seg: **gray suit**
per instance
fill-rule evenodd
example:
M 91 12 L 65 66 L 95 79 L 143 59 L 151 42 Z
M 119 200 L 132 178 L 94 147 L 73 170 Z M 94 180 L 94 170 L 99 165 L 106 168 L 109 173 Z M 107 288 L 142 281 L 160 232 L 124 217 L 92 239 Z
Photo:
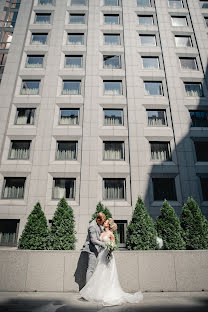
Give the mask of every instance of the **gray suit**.
M 99 239 L 102 232 L 103 232 L 103 228 L 98 224 L 97 224 L 96 220 L 93 220 L 89 225 L 88 230 L 88 234 L 85 242 L 83 246 L 82 250 L 88 253 L 88 266 L 86 276 L 86 282 L 88 282 L 88 281 L 92 275 L 96 267 L 97 263 L 97 259 L 100 249 L 105 247 L 105 243 L 100 241 Z

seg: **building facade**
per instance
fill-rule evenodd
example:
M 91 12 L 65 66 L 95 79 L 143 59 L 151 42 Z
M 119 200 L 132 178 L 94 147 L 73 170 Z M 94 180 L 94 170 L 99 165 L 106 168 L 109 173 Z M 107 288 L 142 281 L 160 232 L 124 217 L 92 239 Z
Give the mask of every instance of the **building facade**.
M 3 67 L 0 88 L 0 245 L 15 246 L 33 207 L 39 201 L 49 223 L 52 218 L 60 198 L 64 196 L 73 208 L 76 220 L 77 248 L 81 247 L 85 239 L 89 221 L 99 201 L 108 207 L 119 226 L 120 246 L 125 246 L 125 228 L 131 218 L 138 196 L 143 198 L 153 219 L 159 215 L 164 198 L 168 199 L 179 215 L 182 206 L 189 196 L 193 196 L 200 206 L 204 214 L 208 217 L 208 100 L 207 77 L 208 31 L 208 1 L 190 0 L 6 0 L 0 0 L 1 28 L 0 56 L 7 54 L 7 61 L 2 62 Z M 6 6 L 18 12 L 13 19 L 5 16 Z M 2 35 L 9 21 L 13 41 Z M 11 25 L 15 18 L 15 28 Z

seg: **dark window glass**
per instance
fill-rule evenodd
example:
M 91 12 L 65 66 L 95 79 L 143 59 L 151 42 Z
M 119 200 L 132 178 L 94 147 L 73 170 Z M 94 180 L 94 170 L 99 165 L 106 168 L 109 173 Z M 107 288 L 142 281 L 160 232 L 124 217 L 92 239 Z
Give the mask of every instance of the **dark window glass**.
M 45 45 L 47 42 L 47 38 L 48 34 L 46 33 L 33 33 L 32 36 L 32 44 L 37 45 Z
M 121 57 L 118 55 L 105 55 L 104 57 L 103 55 L 104 68 L 111 69 L 120 69 L 121 67 Z
M 60 125 L 78 125 L 79 123 L 79 109 L 60 109 Z
M 73 24 L 84 24 L 85 22 L 85 14 L 70 14 L 70 23 Z
M 126 195 L 125 194 L 126 190 L 125 183 L 125 179 L 104 179 L 104 200 L 121 200 L 125 199 Z
M 140 36 L 140 41 L 142 46 L 154 46 L 158 45 L 156 43 L 156 36 L 154 35 L 141 35 L 140 33 L 139 38 Z
M 200 178 L 202 192 L 203 198 L 204 201 L 208 201 L 208 178 Z
M 104 44 L 107 45 L 120 45 L 120 34 L 104 34 Z
M 191 126 L 194 127 L 208 127 L 208 111 L 190 111 L 191 122 Z
M 26 67 L 29 68 L 42 68 L 43 66 L 44 55 L 28 55 L 27 58 Z
M 203 8 L 208 8 L 208 1 L 200 1 L 200 7 Z
M 9 154 L 9 159 L 20 159 L 25 160 L 29 159 L 30 147 L 31 141 L 24 141 L 12 140 Z
M 140 7 L 151 7 L 151 3 L 150 0 L 137 0 L 137 6 Z
M 69 55 L 71 56 L 66 56 L 65 59 L 65 67 L 74 68 L 82 68 L 82 58 L 84 58 L 80 55 Z
M 72 45 L 83 45 L 84 43 L 84 34 L 82 33 L 72 33 L 68 34 L 68 43 Z
M 201 83 L 192 83 L 186 82 L 184 83 L 185 87 L 186 96 L 195 97 L 201 97 L 203 96 L 203 92 Z
M 153 95 L 157 96 L 155 95 L 161 95 L 159 96 L 163 95 L 163 93 L 162 82 L 158 82 L 154 81 L 153 82 L 147 81 L 144 82 L 145 86 L 145 95 L 151 96 Z
M 205 17 L 205 22 L 207 28 L 208 26 L 208 17 Z
M 2 198 L 7 199 L 23 199 L 24 197 L 24 187 L 26 178 L 10 178 L 8 177 L 4 179 L 4 187 L 3 191 Z
M 123 125 L 123 110 L 121 109 L 104 109 L 104 125 L 107 126 L 116 126 Z
M 171 153 L 170 146 L 169 142 L 150 142 L 151 150 L 151 158 L 152 160 L 169 161 L 171 160 Z
M 175 179 L 173 178 L 152 178 L 153 185 L 154 199 L 155 200 L 157 201 L 158 200 L 164 201 L 165 199 L 169 200 L 173 200 L 176 201 L 177 199 L 175 185 Z
M 76 179 L 72 178 L 55 178 L 54 180 L 53 197 L 55 199 L 60 199 L 64 197 L 68 199 L 70 199 L 74 200 L 75 198 L 75 183 Z
M 23 80 L 22 83 L 21 91 L 21 95 L 38 95 L 39 93 L 39 89 L 40 81 L 38 80 L 33 80 L 35 81 L 29 80 Z
M 172 8 L 183 8 L 183 2 L 180 0 L 169 0 L 169 7 Z
M 147 110 L 148 118 L 148 125 L 151 126 L 162 126 L 167 125 L 166 113 L 165 110 Z
M 0 219 L 0 245 L 3 246 L 16 246 L 17 242 L 18 231 L 19 225 L 19 219 Z
M 104 95 L 114 95 L 112 96 L 122 95 L 122 82 L 120 81 L 104 81 Z
M 159 62 L 159 58 L 157 57 L 142 57 L 143 67 L 143 68 L 148 69 L 159 69 L 160 65 Z
M 104 160 L 124 160 L 124 142 L 115 142 L 117 141 L 111 142 L 107 141 L 102 143 L 104 143 Z
M 118 6 L 119 4 L 119 0 L 104 0 L 104 5 L 107 6 Z
M 176 27 L 180 26 L 179 27 L 187 26 L 187 21 L 186 17 L 176 16 L 175 17 L 171 17 L 173 27 L 174 26 L 178 26 Z
M 104 20 L 105 24 L 120 24 L 119 15 L 120 14 L 104 14 Z
M 138 15 L 138 20 L 140 25 L 153 25 L 154 23 L 153 16 L 151 15 Z
M 64 80 L 63 83 L 63 87 L 62 94 L 65 95 L 77 95 L 81 94 L 81 81 L 72 81 Z
M 49 24 L 50 22 L 51 14 L 49 13 L 36 13 L 35 23 L 42 24 Z
M 175 36 L 176 47 L 191 47 L 193 46 L 191 38 L 191 36 Z
M 185 70 L 198 70 L 197 65 L 196 58 L 182 58 L 181 56 L 180 60 L 181 68 Z
M 17 108 L 17 113 L 15 121 L 16 126 L 17 125 L 33 125 L 34 123 L 35 113 L 35 109 L 29 108 L 30 109 L 24 108 Z
M 201 141 L 196 141 L 194 142 L 196 154 L 197 160 L 198 161 L 208 161 L 208 140 L 207 142 Z
M 56 160 L 76 160 L 77 158 L 77 146 L 78 142 L 76 141 L 58 141 L 57 144 L 56 156 Z
M 74 6 L 86 6 L 86 0 L 71 0 L 71 5 Z
M 42 5 L 49 5 L 53 4 L 53 0 L 39 0 L 39 4 Z

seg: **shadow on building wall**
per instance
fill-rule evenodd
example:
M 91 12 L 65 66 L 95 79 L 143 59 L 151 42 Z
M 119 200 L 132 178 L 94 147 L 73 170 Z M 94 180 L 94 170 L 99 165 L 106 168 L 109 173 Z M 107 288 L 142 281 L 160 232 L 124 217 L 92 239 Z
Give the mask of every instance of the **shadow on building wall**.
M 191 117 L 190 118 L 190 126 L 188 132 L 178 144 L 174 141 L 175 148 L 170 152 L 178 162 L 176 164 L 178 173 L 168 172 L 165 163 L 166 161 L 161 162 L 157 165 L 153 164 L 150 172 L 147 186 L 144 198 L 145 203 L 148 208 L 151 215 L 154 220 L 160 213 L 160 209 L 165 198 L 171 203 L 178 215 L 180 215 L 182 207 L 187 200 L 189 196 L 192 196 L 200 207 L 204 215 L 208 218 L 208 206 L 204 200 L 205 195 L 208 201 L 208 194 L 207 197 L 204 193 L 208 193 L 208 183 L 206 183 L 205 189 L 202 193 L 202 187 L 200 182 L 200 178 L 208 178 L 208 150 L 200 149 L 199 153 L 205 155 L 204 160 L 196 165 L 197 158 L 194 141 L 203 141 L 208 143 L 208 128 L 200 127 L 200 128 L 192 126 Z M 160 201 L 161 205 L 159 206 L 154 200 L 153 184 L 152 179 L 156 177 L 161 178 L 175 178 L 176 192 L 177 200 L 178 204 L 174 205 L 174 201 L 169 200 L 166 196 Z M 208 111 L 207 85 L 208 77 L 208 66 L 207 66 L 203 81 L 201 83 L 203 92 L 203 96 L 199 98 L 198 105 L 192 105 L 192 99 L 190 96 L 190 106 L 186 106 L 188 111 Z M 194 82 L 194 79 L 190 76 L 190 82 Z M 169 128 L 173 126 L 168 123 Z M 179 116 L 180 118 L 180 111 L 178 111 Z M 197 78 L 195 82 L 198 82 Z M 170 101 L 170 107 L 171 105 L 171 99 Z M 206 158 L 207 164 L 205 161 Z

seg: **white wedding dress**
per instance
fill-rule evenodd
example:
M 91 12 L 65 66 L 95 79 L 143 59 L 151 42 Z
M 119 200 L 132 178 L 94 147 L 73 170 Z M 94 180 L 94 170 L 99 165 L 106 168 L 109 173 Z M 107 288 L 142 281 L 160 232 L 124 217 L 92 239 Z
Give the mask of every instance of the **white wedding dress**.
M 110 261 L 107 260 L 108 249 L 103 249 L 99 254 L 98 259 L 98 263 L 94 272 L 92 276 L 86 285 L 81 289 L 80 294 L 82 297 L 88 301 L 94 302 L 101 303 L 106 306 L 120 305 L 124 303 L 136 303 L 140 302 L 143 298 L 141 291 L 132 294 L 124 292 L 121 287 L 119 281 L 118 276 L 115 259 L 113 253 Z M 106 234 L 102 240 L 107 243 L 111 240 Z

